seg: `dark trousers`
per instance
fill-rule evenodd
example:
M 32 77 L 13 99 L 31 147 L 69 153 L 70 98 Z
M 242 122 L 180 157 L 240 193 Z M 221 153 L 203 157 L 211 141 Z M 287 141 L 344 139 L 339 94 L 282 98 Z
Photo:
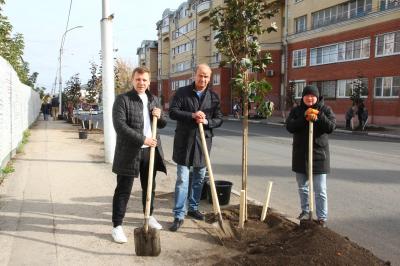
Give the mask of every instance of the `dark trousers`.
M 123 221 L 133 185 L 134 177 L 132 176 L 117 175 L 117 185 L 114 192 L 113 201 L 112 221 L 114 227 L 121 225 Z M 142 198 L 143 212 L 145 211 L 147 192 L 148 178 L 149 162 L 150 152 L 150 148 L 141 148 L 140 174 L 140 178 L 142 191 Z M 153 179 L 152 192 L 150 206 L 150 216 L 153 212 L 153 204 L 156 184 L 155 180 L 156 172 L 154 169 L 153 174 Z M 155 160 L 154 165 L 157 166 L 158 156 L 155 156 Z

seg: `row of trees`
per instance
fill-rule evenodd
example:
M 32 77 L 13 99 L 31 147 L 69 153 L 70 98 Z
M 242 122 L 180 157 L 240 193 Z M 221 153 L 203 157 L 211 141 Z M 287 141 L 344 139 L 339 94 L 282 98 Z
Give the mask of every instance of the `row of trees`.
M 90 71 L 91 75 L 90 78 L 85 85 L 82 85 L 81 80 L 78 73 L 74 75 L 66 82 L 66 87 L 64 91 L 63 98 L 63 103 L 70 102 L 76 107 L 79 104 L 83 102 L 87 104 L 92 105 L 96 104 L 101 101 L 102 89 L 102 69 L 101 65 L 99 66 L 94 62 L 90 62 Z M 117 95 L 127 91 L 131 88 L 130 76 L 134 68 L 128 63 L 121 59 L 117 59 L 114 66 L 115 94 Z M 82 89 L 86 89 L 86 94 L 83 100 L 81 93 Z

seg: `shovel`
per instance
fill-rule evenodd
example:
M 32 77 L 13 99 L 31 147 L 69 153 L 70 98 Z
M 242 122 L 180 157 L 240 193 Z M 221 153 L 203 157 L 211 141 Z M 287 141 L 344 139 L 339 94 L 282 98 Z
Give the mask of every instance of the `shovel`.
M 214 213 L 218 220 L 218 223 L 214 223 L 213 225 L 219 229 L 218 232 L 218 236 L 222 239 L 231 238 L 234 236 L 231 228 L 230 224 L 223 220 L 217 195 L 214 179 L 209 156 L 204 132 L 203 125 L 202 123 L 199 123 L 199 128 L 202 145 L 202 149 L 206 160 L 207 170 L 208 168 L 210 186 L 212 195 L 212 199 L 213 203 Z
M 312 221 L 312 216 L 314 209 L 314 201 L 313 180 L 313 122 L 309 120 L 309 124 L 308 145 L 308 166 L 307 173 L 309 184 L 309 220 Z
M 153 180 L 154 161 L 155 153 L 155 147 L 150 147 L 150 155 L 148 177 L 148 182 L 146 200 L 145 214 L 144 221 L 144 226 L 134 230 L 135 252 L 137 256 L 157 256 L 161 253 L 160 235 L 159 230 L 153 228 L 149 228 L 150 203 L 152 190 Z M 156 137 L 157 123 L 157 117 L 153 115 L 152 126 L 152 138 L 155 139 Z

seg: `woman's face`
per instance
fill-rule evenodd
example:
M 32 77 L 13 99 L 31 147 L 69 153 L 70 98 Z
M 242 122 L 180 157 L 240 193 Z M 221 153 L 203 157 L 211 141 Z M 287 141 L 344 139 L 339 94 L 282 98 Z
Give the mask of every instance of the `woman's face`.
M 311 94 L 306 94 L 308 95 L 303 96 L 303 101 L 307 107 L 310 107 L 314 105 L 317 101 L 317 97 L 315 95 Z

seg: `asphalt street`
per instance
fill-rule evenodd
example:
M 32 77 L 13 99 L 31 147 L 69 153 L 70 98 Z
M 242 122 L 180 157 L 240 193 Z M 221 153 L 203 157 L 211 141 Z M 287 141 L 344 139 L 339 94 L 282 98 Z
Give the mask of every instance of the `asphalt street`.
M 331 172 L 328 177 L 329 220 L 328 226 L 332 229 L 370 250 L 380 258 L 391 261 L 393 265 L 400 265 L 400 210 L 398 206 L 400 199 L 400 140 L 349 134 L 335 133 L 330 136 L 331 164 Z M 263 202 L 268 181 L 274 181 L 270 203 L 271 207 L 292 217 L 296 217 L 299 213 L 299 203 L 294 174 L 291 170 L 291 148 L 292 142 L 291 135 L 283 126 L 259 124 L 250 124 L 249 135 L 249 162 L 248 166 L 249 196 L 258 201 Z M 211 155 L 213 170 L 216 179 L 233 181 L 235 190 L 241 190 L 241 144 L 242 126 L 239 121 L 225 121 L 222 127 L 216 130 Z M 171 160 L 175 122 L 171 120 L 167 127 L 161 130 L 164 153 L 166 159 Z

